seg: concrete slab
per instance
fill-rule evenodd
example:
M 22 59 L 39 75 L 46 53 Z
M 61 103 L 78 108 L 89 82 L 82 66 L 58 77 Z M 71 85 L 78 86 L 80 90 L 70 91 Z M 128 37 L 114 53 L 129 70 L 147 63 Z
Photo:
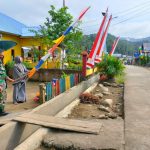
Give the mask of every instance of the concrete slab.
M 98 121 L 102 123 L 103 123 L 103 125 L 102 130 L 101 130 L 99 135 L 81 134 L 82 133 L 68 132 L 58 131 L 51 130 L 47 136 L 45 137 L 43 142 L 44 146 L 48 147 L 49 148 L 53 146 L 53 145 L 56 146 L 56 150 L 58 148 L 65 148 L 85 149 L 99 149 L 104 150 L 102 149 L 123 150 L 124 148 L 124 144 L 123 125 L 124 123 L 122 119 L 120 118 L 121 119 L 111 120 L 96 120 Z
M 146 69 L 141 67 L 131 66 L 127 66 L 127 68 L 126 73 L 127 71 L 125 86 L 125 92 L 124 90 L 125 98 L 125 109 L 124 107 L 125 113 L 125 150 L 150 150 L 150 116 L 149 118 L 150 110 L 150 71 Z

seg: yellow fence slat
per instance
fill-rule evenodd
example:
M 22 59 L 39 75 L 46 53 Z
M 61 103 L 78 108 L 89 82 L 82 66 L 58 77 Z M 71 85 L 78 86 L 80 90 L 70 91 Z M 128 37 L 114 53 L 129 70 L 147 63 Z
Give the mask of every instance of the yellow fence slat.
M 97 72 L 98 68 L 97 70 L 97 67 L 93 69 L 87 69 L 86 72 L 86 76 L 88 76 L 96 72 Z
M 70 89 L 70 76 L 66 76 L 68 77 L 65 77 L 66 89 L 66 90 Z

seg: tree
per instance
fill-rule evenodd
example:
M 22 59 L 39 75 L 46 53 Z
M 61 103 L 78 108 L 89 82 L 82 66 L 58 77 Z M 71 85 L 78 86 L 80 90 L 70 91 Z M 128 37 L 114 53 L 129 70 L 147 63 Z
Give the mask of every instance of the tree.
M 70 25 L 73 21 L 73 18 L 70 13 L 67 12 L 68 8 L 66 7 L 61 8 L 58 10 L 57 11 L 53 5 L 51 5 L 50 8 L 49 12 L 48 10 L 49 16 L 48 18 L 47 16 L 45 23 L 44 21 L 44 25 L 41 25 L 39 31 L 33 31 L 35 32 L 37 37 L 41 42 L 42 45 L 46 45 L 48 50 L 54 43 L 53 41 L 60 37 L 63 33 Z M 69 49 L 72 53 L 76 53 L 80 50 L 79 43 L 81 40 L 83 36 L 81 30 L 77 27 L 73 29 L 69 35 L 67 35 L 65 39 L 60 46 L 64 47 L 65 45 L 65 49 Z

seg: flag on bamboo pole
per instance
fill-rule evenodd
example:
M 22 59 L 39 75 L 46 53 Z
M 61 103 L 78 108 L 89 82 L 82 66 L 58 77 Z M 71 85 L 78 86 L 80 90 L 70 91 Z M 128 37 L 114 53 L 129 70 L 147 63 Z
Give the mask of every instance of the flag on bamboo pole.
M 117 37 L 114 41 L 113 46 L 112 44 L 112 48 L 110 52 L 110 55 L 113 55 L 117 46 L 118 43 L 120 39 L 120 37 Z
M 28 73 L 28 77 L 31 78 L 37 70 L 41 69 L 40 68 L 43 64 L 54 51 L 57 47 L 64 39 L 67 34 L 69 34 L 69 33 L 77 24 L 82 18 L 85 14 L 90 8 L 89 6 L 88 8 L 87 8 L 81 12 L 79 16 L 72 25 L 70 25 L 62 35 L 63 36 L 59 37 L 56 41 L 55 39 L 56 44 L 53 45 L 51 49 L 49 49 L 47 54 L 41 58 L 37 65 Z
M 111 15 L 108 22 L 105 30 L 102 36 L 102 38 L 97 52 L 95 60 L 95 63 L 99 63 L 101 60 L 102 53 L 104 48 L 104 44 L 105 45 L 108 32 L 109 27 L 112 19 L 112 15 Z
M 105 26 L 108 13 L 108 7 L 104 16 L 98 32 L 97 34 L 91 50 L 90 52 L 86 66 L 88 68 L 93 68 L 94 66 L 94 61 L 98 48 L 99 45 L 103 34 L 104 28 Z

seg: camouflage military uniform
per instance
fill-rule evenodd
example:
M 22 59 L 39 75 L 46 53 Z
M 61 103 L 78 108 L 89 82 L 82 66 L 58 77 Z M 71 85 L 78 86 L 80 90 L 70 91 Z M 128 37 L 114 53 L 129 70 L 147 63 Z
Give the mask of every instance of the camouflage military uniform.
M 4 107 L 5 105 L 4 104 L 6 100 L 7 96 L 6 89 L 6 77 L 7 79 L 6 71 L 2 63 L 0 61 L 0 86 L 2 87 L 2 91 L 0 93 L 0 113 L 4 112 Z

